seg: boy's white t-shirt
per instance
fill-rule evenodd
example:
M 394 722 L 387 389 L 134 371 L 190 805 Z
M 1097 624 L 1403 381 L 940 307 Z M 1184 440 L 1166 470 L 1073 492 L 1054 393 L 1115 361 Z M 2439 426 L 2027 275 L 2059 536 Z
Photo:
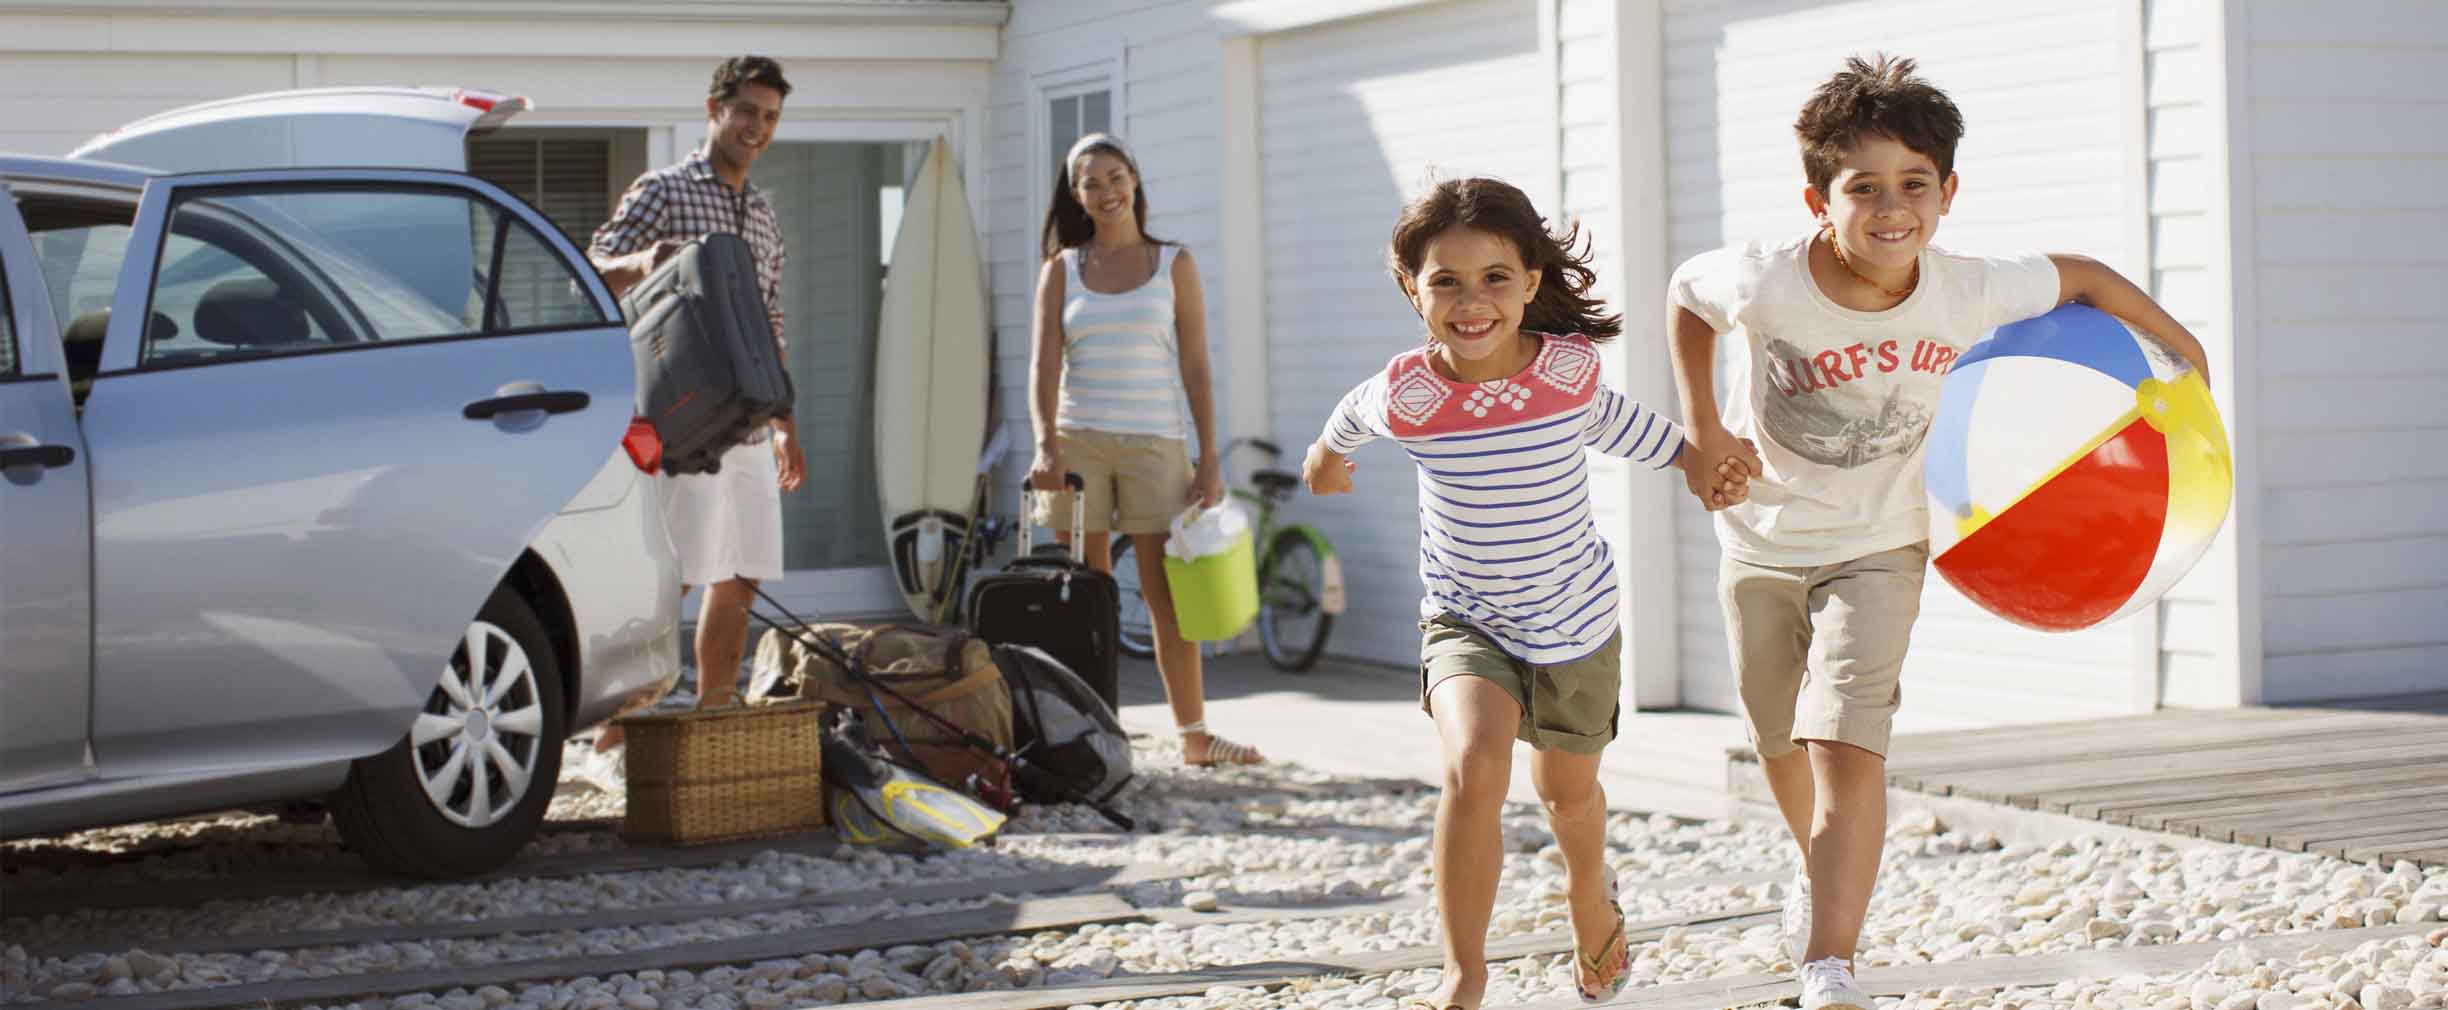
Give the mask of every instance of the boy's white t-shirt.
M 2040 315 L 2057 305 L 2061 280 L 2045 254 L 1995 258 L 1924 248 L 1917 288 L 1896 307 L 1875 313 L 1845 309 L 1826 296 L 1809 274 L 1808 236 L 1728 247 L 1693 257 L 1677 270 L 1670 284 L 1670 299 L 1723 333 L 1738 332 L 1748 359 L 1729 362 L 1723 409 L 1729 430 L 1757 443 L 1765 473 L 1752 482 L 1750 501 L 1715 513 L 1718 538 L 1727 555 L 1751 564 L 1800 567 L 1837 563 L 1920 542 L 1929 535 L 1922 469 L 1926 436 L 1938 403 L 1943 375 L 1955 357 L 1998 325 Z

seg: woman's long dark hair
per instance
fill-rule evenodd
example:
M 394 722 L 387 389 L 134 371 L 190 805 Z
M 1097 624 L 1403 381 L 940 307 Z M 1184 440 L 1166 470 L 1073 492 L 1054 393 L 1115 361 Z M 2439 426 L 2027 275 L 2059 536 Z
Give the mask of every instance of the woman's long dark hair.
M 1431 190 L 1405 206 L 1391 235 L 1389 268 L 1407 295 L 1417 295 L 1413 285 L 1431 240 L 1451 229 L 1465 226 L 1507 239 L 1516 247 L 1528 269 L 1541 275 L 1540 285 L 1520 322 L 1523 329 L 1555 334 L 1582 334 L 1596 344 L 1610 340 L 1622 333 L 1622 315 L 1605 313 L 1605 303 L 1586 294 L 1596 279 L 1590 264 L 1593 256 L 1576 222 L 1561 233 L 1551 233 L 1527 196 L 1517 188 L 1498 179 L 1481 177 L 1438 182 Z
M 1106 134 L 1092 134 L 1074 146 L 1057 173 L 1041 234 L 1041 254 L 1049 259 L 1061 254 L 1063 250 L 1086 244 L 1094 235 L 1095 223 L 1073 192 L 1072 173 L 1079 160 L 1097 152 L 1108 152 L 1120 158 L 1131 173 L 1134 192 L 1132 209 L 1143 238 L 1155 245 L 1167 244 L 1146 231 L 1148 205 L 1143 178 L 1136 160 L 1118 139 Z

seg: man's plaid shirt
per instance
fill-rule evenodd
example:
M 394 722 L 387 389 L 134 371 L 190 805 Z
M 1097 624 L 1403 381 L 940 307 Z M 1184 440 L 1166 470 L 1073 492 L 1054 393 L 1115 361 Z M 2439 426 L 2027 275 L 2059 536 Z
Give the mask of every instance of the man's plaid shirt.
M 605 258 L 629 254 L 665 238 L 688 240 L 715 231 L 738 233 L 751 245 L 757 264 L 761 291 L 776 340 L 787 355 L 787 338 L 781 301 L 780 278 L 786 255 L 777 213 L 762 191 L 751 184 L 736 192 L 717 176 L 702 146 L 678 164 L 643 174 L 627 189 L 611 219 L 593 233 L 590 255 Z

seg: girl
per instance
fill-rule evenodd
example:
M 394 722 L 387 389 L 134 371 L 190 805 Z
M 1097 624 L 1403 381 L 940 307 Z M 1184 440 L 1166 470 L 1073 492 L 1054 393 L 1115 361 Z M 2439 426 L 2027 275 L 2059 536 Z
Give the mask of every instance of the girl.
M 1601 749 L 1614 737 L 1618 705 L 1617 590 L 1609 550 L 1590 517 L 1584 447 L 1661 468 L 1693 466 L 1680 426 L 1601 384 L 1595 345 L 1619 335 L 1622 320 L 1586 294 L 1595 278 L 1576 228 L 1553 236 L 1524 193 L 1500 180 L 1445 181 L 1404 209 L 1392 234 L 1391 271 L 1427 328 L 1427 345 L 1407 351 L 1345 397 L 1304 461 L 1304 480 L 1315 494 L 1343 493 L 1351 489 L 1349 453 L 1377 437 L 1396 439 L 1419 467 L 1423 703 L 1443 741 L 1444 781 L 1434 836 L 1434 879 L 1446 950 L 1438 995 L 1405 1003 L 1437 1010 L 1478 1007 L 1487 984 L 1485 940 L 1503 858 L 1498 815 L 1509 784 L 1512 740 L 1531 742 L 1533 780 L 1566 863 L 1577 988 L 1587 1002 L 1620 992 L 1630 959 L 1604 846 L 1605 799 L 1596 777 Z M 1706 502 L 1717 508 L 1747 496 L 1747 471 L 1730 457 L 1717 464 Z
M 1101 133 L 1082 137 L 1065 156 L 1041 233 L 1044 262 L 1037 285 L 1033 336 L 1031 413 L 1037 446 L 1029 483 L 1041 491 L 1060 491 L 1066 470 L 1085 478 L 1086 561 L 1100 571 L 1111 571 L 1110 533 L 1129 535 L 1156 638 L 1158 669 L 1181 736 L 1183 761 L 1195 766 L 1256 764 L 1263 760 L 1255 748 L 1207 733 L 1203 716 L 1203 676 L 1198 648 L 1180 636 L 1162 564 L 1170 520 L 1189 503 L 1213 508 L 1225 497 L 1216 443 L 1202 292 L 1189 251 L 1144 233 L 1147 205 L 1135 161 L 1120 139 Z M 1201 450 L 1194 470 L 1188 455 L 1177 391 L 1186 395 Z M 1035 522 L 1067 530 L 1069 511 L 1053 508 L 1057 495 L 1040 495 Z

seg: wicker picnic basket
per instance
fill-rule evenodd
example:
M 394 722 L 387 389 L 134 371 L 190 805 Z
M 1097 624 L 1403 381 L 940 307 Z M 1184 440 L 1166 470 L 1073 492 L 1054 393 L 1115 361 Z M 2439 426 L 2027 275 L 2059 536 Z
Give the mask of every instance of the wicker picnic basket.
M 821 768 L 821 725 L 825 704 L 811 701 L 630 717 L 621 721 L 626 733 L 627 809 L 623 834 L 632 844 L 693 845 L 818 829 L 826 826 Z

